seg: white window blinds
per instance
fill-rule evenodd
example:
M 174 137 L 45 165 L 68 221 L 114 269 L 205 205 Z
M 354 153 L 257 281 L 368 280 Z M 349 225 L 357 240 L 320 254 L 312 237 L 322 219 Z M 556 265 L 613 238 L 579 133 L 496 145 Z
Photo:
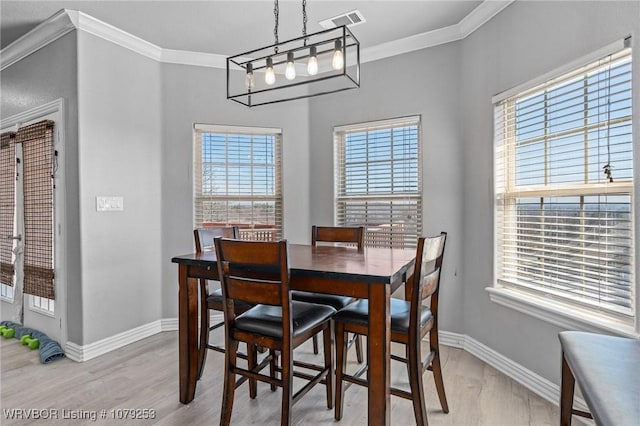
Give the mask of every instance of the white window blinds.
M 334 128 L 335 149 L 336 223 L 340 226 L 365 226 L 365 245 L 381 247 L 413 248 L 422 232 L 422 204 L 420 126 L 420 118 L 416 116 Z
M 263 240 L 276 240 L 282 238 L 282 194 L 281 171 L 281 129 L 195 125 L 194 160 L 194 227 L 239 226 L 242 239 Z
M 624 49 L 545 83 L 502 100 L 495 105 L 495 189 L 496 199 L 495 222 L 497 257 L 496 273 L 498 285 L 535 294 L 618 318 L 631 318 L 635 315 L 633 270 L 635 262 L 633 228 L 632 87 L 631 49 Z

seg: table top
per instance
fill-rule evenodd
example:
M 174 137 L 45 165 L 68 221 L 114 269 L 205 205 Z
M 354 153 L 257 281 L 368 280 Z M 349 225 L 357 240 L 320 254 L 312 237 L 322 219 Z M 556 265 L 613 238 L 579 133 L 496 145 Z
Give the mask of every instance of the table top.
M 392 283 L 397 281 L 400 275 L 405 274 L 415 263 L 415 249 L 364 248 L 361 252 L 351 247 L 329 246 L 317 246 L 293 244 L 288 244 L 288 257 L 291 276 L 299 275 L 320 276 L 327 277 L 338 276 L 342 279 L 362 280 L 364 278 L 370 282 Z M 177 256 L 172 258 L 173 263 L 204 267 L 213 266 L 216 262 L 215 251 L 205 251 L 200 253 L 194 253 Z

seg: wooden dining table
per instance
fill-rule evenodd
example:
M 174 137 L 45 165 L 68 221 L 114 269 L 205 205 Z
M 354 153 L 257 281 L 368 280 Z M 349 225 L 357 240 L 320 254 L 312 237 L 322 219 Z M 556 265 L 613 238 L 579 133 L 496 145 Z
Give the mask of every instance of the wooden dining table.
M 345 247 L 289 244 L 288 249 L 291 290 L 298 290 L 343 295 L 369 300 L 369 330 L 367 358 L 368 368 L 368 425 L 390 425 L 390 295 L 405 282 L 412 272 L 415 261 L 415 249 L 365 248 L 361 250 Z M 172 262 L 179 265 L 179 372 L 180 402 L 187 404 L 194 399 L 198 372 L 198 279 L 218 280 L 218 274 L 215 251 L 200 252 L 172 257 Z

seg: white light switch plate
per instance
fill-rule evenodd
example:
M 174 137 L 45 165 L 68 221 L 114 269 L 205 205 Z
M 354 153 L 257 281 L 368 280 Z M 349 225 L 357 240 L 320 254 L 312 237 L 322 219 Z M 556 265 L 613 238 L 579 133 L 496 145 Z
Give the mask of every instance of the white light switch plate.
M 98 212 L 111 211 L 123 211 L 124 209 L 123 201 L 123 197 L 119 196 L 96 196 L 96 208 Z

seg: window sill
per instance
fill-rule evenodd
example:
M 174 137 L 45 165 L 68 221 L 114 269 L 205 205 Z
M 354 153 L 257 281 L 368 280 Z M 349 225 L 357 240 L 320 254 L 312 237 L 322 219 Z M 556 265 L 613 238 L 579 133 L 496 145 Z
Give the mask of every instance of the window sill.
M 566 329 L 618 335 L 624 337 L 639 338 L 640 334 L 630 324 L 576 309 L 567 310 L 567 305 L 558 302 L 523 294 L 511 289 L 491 287 L 485 288 L 493 302 Z
M 36 306 L 32 306 L 31 305 L 30 310 L 38 314 L 53 318 L 55 317 L 55 313 L 54 311 L 50 311 Z

